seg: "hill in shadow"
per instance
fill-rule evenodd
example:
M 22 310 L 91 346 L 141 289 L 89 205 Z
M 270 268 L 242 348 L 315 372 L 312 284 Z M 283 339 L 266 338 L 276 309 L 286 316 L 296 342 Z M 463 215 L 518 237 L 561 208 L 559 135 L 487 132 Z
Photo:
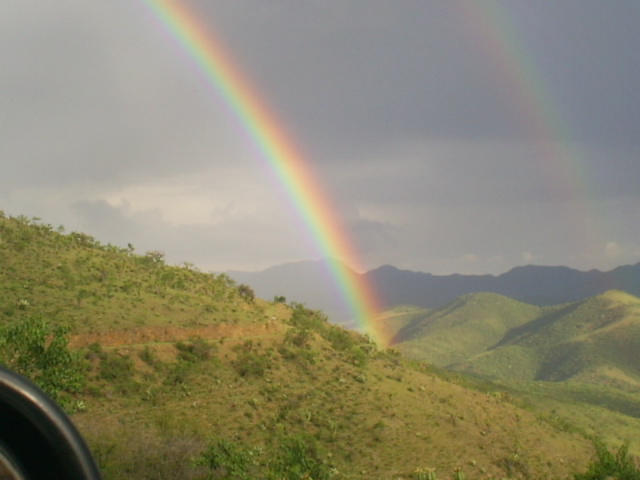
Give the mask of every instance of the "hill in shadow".
M 367 278 L 381 294 L 383 304 L 388 308 L 404 304 L 409 304 L 431 309 L 440 307 L 465 294 L 483 292 L 497 293 L 523 302 L 539 306 L 554 305 L 577 301 L 615 289 L 635 295 L 640 295 L 640 263 L 632 266 L 622 266 L 607 272 L 595 270 L 585 272 L 561 266 L 536 266 L 532 265 L 517 267 L 501 275 L 439 275 L 401 270 L 391 266 L 384 266 L 366 273 Z

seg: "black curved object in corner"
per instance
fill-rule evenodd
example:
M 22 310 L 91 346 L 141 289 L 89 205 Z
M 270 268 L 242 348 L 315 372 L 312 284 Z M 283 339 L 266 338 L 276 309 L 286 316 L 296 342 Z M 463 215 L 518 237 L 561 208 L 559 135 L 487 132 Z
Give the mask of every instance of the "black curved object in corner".
M 101 478 L 98 468 L 84 440 L 65 412 L 40 389 L 25 378 L 0 366 L 0 458 L 9 463 L 6 468 L 13 471 L 13 477 L 17 480 L 63 479 L 74 480 L 97 480 Z

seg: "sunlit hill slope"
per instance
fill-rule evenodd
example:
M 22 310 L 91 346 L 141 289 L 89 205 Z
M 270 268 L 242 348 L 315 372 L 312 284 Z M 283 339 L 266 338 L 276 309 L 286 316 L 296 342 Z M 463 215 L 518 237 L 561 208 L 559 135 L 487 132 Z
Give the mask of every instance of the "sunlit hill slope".
M 510 396 L 485 384 L 482 392 L 449 380 L 424 363 L 404 361 L 395 350 L 381 351 L 364 337 L 330 324 L 322 314 L 298 305 L 257 299 L 248 286 L 235 284 L 226 276 L 199 272 L 193 265 L 166 266 L 161 252 L 135 253 L 134 247 L 104 245 L 82 233 L 68 233 L 30 218 L 0 216 L 0 333 L 38 317 L 53 325 L 67 325 L 72 352 L 81 360 L 84 382 L 65 393 L 72 416 L 86 437 L 107 479 L 132 478 L 367 478 L 417 478 L 435 468 L 439 478 L 453 478 L 454 470 L 472 478 L 567 478 L 586 467 L 593 453 L 591 442 L 567 426 L 510 403 Z M 525 324 L 533 311 L 526 310 L 516 323 L 504 317 L 495 328 L 510 331 Z
M 397 347 L 412 357 L 428 360 L 438 365 L 499 379 L 516 380 L 574 381 L 585 383 L 598 383 L 633 388 L 640 387 L 640 298 L 619 291 L 611 291 L 579 302 L 551 307 L 536 307 L 494 294 L 471 294 L 456 300 L 444 308 L 426 314 L 400 329 L 396 336 Z

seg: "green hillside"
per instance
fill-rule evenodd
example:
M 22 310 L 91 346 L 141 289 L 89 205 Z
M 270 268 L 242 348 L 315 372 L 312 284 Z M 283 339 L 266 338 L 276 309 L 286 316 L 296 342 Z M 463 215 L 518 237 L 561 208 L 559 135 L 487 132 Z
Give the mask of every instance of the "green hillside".
M 561 381 L 571 380 L 589 383 L 606 383 L 612 386 L 636 388 L 640 382 L 640 299 L 621 291 L 611 291 L 580 302 L 552 307 L 536 307 L 495 294 L 482 293 L 465 295 L 443 308 L 417 316 L 414 311 L 406 325 L 398 330 L 395 347 L 412 358 L 428 361 L 437 365 L 497 379 Z
M 62 227 L 54 228 L 23 217 L 13 218 L 0 218 L 0 284 L 2 288 L 1 320 L 5 321 L 37 312 L 55 323 L 60 322 L 71 326 L 75 334 L 98 334 L 107 332 L 115 336 L 119 330 L 129 333 L 138 328 L 148 329 L 173 327 L 194 328 L 214 323 L 251 324 L 272 314 L 269 309 L 249 308 L 240 291 L 225 275 L 215 275 L 199 272 L 190 264 L 179 267 L 165 265 L 163 252 L 152 251 L 136 255 L 133 245 L 126 248 L 101 244 L 95 239 L 83 233 L 73 232 L 65 235 Z
M 481 352 L 467 356 L 463 362 L 459 362 L 451 367 L 486 376 L 503 379 L 558 381 L 571 381 L 600 384 L 622 388 L 637 389 L 640 385 L 640 299 L 622 292 L 611 291 L 598 296 L 555 309 L 507 332 L 503 339 Z
M 443 366 L 463 361 L 474 355 L 482 353 L 499 342 L 511 330 L 527 323 L 541 315 L 544 309 L 513 300 L 497 294 L 490 293 L 467 294 L 455 300 L 444 307 L 418 316 L 414 314 L 409 323 L 398 331 L 395 337 L 394 345 L 410 357 Z
M 390 343 L 392 344 L 397 343 L 398 333 L 423 317 L 430 311 L 421 307 L 409 305 L 401 305 L 381 313 L 376 320 L 384 325 L 385 331 L 392 339 Z
M 299 305 L 255 299 L 249 286 L 233 284 L 226 276 L 199 272 L 192 265 L 167 266 L 160 251 L 136 254 L 134 249 L 105 245 L 82 233 L 66 233 L 33 219 L 0 216 L 0 358 L 10 366 L 23 366 L 27 373 L 59 396 L 88 441 L 107 479 L 154 478 L 378 479 L 426 478 L 432 468 L 440 478 L 511 478 L 566 478 L 585 469 L 593 454 L 592 444 L 578 430 L 515 404 L 503 388 L 470 388 L 422 363 L 405 361 L 395 350 L 381 351 L 365 337 L 330 324 L 322 314 Z M 36 360 L 47 351 L 44 365 Z
M 603 436 L 611 441 L 633 440 L 632 450 L 640 454 L 640 299 L 624 292 L 610 291 L 601 295 L 574 303 L 541 309 L 495 295 L 477 294 L 462 297 L 445 308 L 413 320 L 413 337 L 394 346 L 411 358 L 431 361 L 436 365 L 496 382 L 546 415 L 581 426 L 586 432 Z

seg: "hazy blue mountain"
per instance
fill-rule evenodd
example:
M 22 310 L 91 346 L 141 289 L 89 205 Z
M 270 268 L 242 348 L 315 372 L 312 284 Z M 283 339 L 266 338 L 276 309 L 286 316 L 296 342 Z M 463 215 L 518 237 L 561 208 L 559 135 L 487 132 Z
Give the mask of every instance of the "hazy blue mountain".
M 388 264 L 363 274 L 378 292 L 381 304 L 386 310 L 400 305 L 414 305 L 430 309 L 439 308 L 465 294 L 481 292 L 495 293 L 537 306 L 553 305 L 577 301 L 614 289 L 624 291 L 633 295 L 640 295 L 640 263 L 634 265 L 622 266 L 607 272 L 595 270 L 581 271 L 561 266 L 520 266 L 500 275 L 438 275 L 399 269 Z M 305 261 L 275 266 L 260 272 L 226 272 L 230 277 L 240 283 L 245 283 L 253 287 L 259 297 L 270 299 L 277 295 L 283 295 L 290 301 L 303 303 L 310 307 L 325 311 L 333 322 L 347 325 L 350 320 L 349 311 L 331 276 L 326 261 Z
M 271 300 L 276 296 L 284 296 L 288 302 L 296 302 L 304 304 L 311 308 L 321 310 L 328 315 L 333 323 L 348 325 L 351 320 L 348 307 L 331 275 L 331 267 L 329 262 L 337 262 L 333 260 L 319 260 L 295 262 L 275 266 L 259 272 L 229 271 L 225 273 L 239 284 L 246 284 L 252 287 L 258 297 Z M 357 275 L 354 271 L 352 275 Z
M 383 300 L 384 305 L 390 308 L 402 304 L 411 304 L 427 308 L 438 308 L 460 296 L 468 293 L 485 292 L 497 293 L 521 301 L 539 306 L 560 304 L 579 300 L 599 294 L 609 290 L 616 289 L 635 295 L 640 294 L 640 263 L 632 266 L 622 266 L 607 272 L 592 270 L 585 272 L 561 266 L 520 266 L 498 276 L 488 275 L 460 275 L 456 274 L 440 276 L 424 273 L 401 270 L 391 266 L 384 266 L 366 273 L 367 279 L 376 286 Z

